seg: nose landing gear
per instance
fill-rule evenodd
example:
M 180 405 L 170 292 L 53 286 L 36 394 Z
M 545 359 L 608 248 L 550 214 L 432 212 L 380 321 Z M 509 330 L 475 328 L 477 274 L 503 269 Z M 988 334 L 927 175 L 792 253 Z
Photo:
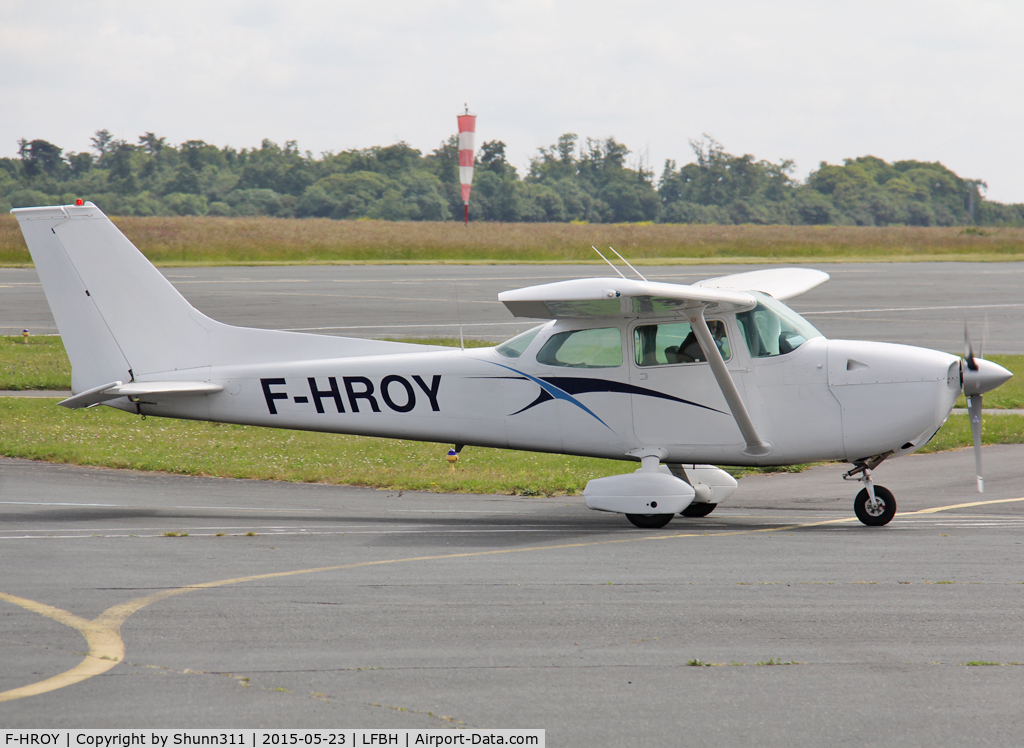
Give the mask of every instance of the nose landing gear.
M 896 512 L 896 503 L 893 493 L 883 486 L 875 486 L 872 480 L 872 471 L 889 455 L 883 455 L 856 463 L 856 467 L 849 471 L 843 476 L 845 480 L 856 480 L 864 483 L 866 487 L 857 494 L 854 504 L 854 510 L 857 517 L 862 523 L 868 526 L 882 526 L 888 524 L 893 518 Z

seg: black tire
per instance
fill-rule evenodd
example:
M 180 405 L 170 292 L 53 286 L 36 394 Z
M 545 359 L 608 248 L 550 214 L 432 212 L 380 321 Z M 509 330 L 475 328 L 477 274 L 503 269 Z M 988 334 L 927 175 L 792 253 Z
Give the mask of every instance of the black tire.
M 882 526 L 888 524 L 894 517 L 897 507 L 895 499 L 891 491 L 881 486 L 874 486 L 875 498 L 882 503 L 882 511 L 875 515 L 869 514 L 867 507 L 868 497 L 867 489 L 862 489 L 856 496 L 854 507 L 857 518 L 864 524 L 868 526 Z
M 665 527 L 671 521 L 674 516 L 673 514 L 625 514 L 626 518 L 636 527 L 646 529 L 656 529 Z
M 708 516 L 717 506 L 717 504 L 705 503 L 699 503 L 695 502 L 684 508 L 680 514 L 685 517 L 698 518 Z

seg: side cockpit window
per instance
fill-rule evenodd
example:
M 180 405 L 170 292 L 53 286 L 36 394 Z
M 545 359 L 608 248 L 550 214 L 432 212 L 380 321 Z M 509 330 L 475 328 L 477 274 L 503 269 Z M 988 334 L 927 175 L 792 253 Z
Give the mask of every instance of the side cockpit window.
M 621 366 L 623 361 L 621 335 L 618 328 L 597 328 L 556 333 L 550 337 L 537 354 L 538 363 L 553 366 L 583 368 L 607 368 Z
M 706 358 L 697 338 L 689 323 L 669 323 L 637 326 L 634 331 L 634 344 L 635 360 L 638 366 L 654 366 L 672 364 L 705 362 Z M 709 320 L 708 325 L 716 344 L 725 360 L 731 358 L 731 352 L 724 322 L 717 320 Z

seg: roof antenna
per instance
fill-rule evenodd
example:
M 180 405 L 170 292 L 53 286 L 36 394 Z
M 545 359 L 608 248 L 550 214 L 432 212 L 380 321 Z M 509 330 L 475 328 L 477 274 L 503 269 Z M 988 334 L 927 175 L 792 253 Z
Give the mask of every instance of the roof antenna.
M 623 279 L 627 279 L 618 268 L 611 263 L 596 247 L 592 245 L 592 249 L 608 264 L 612 267 L 613 270 L 620 275 Z
M 465 347 L 462 321 L 458 288 L 458 277 L 453 278 L 454 285 L 457 313 L 459 328 L 460 349 L 464 351 Z
M 613 247 L 609 246 L 609 249 L 613 252 L 635 273 L 639 276 L 641 280 L 647 282 L 647 279 L 620 254 L 616 251 Z

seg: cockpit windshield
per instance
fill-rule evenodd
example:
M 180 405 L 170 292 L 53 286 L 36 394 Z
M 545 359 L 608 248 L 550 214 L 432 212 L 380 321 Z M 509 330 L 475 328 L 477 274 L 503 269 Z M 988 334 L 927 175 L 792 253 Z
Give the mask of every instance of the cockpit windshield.
M 808 322 L 795 312 L 780 302 L 767 295 L 757 292 L 750 292 L 759 300 L 755 309 L 737 314 L 736 319 L 752 357 L 765 357 L 788 354 L 810 339 L 824 336 Z

